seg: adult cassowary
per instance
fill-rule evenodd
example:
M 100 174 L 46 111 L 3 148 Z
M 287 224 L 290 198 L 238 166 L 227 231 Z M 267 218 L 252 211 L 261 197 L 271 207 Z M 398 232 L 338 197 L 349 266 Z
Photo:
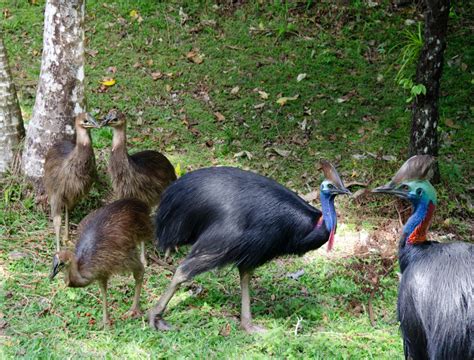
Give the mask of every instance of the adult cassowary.
M 165 251 L 184 244 L 193 244 L 190 253 L 178 267 L 169 287 L 149 314 L 150 326 L 155 329 L 168 330 L 170 326 L 161 318 L 165 308 L 180 284 L 203 272 L 230 264 L 235 265 L 239 270 L 242 295 L 241 326 L 247 332 L 257 332 L 265 330 L 253 324 L 250 309 L 249 282 L 254 269 L 275 257 L 287 254 L 303 254 L 310 250 L 319 248 L 329 240 L 329 250 L 332 246 L 336 229 L 336 214 L 334 206 L 334 197 L 339 194 L 350 194 L 343 184 L 335 168 L 324 160 L 322 167 L 326 178 L 320 186 L 322 213 L 311 206 L 293 192 L 271 179 L 251 172 L 229 167 L 216 167 L 200 169 L 185 175 L 172 184 L 164 193 L 156 218 L 158 246 Z
M 392 194 L 410 201 L 413 207 L 413 212 L 404 227 L 400 242 L 399 261 L 402 274 L 399 290 L 397 311 L 403 338 L 405 357 L 417 360 L 428 359 L 432 360 L 451 359 L 474 359 L 474 245 L 463 242 L 442 243 L 427 240 L 427 233 L 437 202 L 436 191 L 428 180 L 433 157 L 426 155 L 418 155 L 409 159 L 400 169 L 389 183 L 373 190 L 375 192 Z

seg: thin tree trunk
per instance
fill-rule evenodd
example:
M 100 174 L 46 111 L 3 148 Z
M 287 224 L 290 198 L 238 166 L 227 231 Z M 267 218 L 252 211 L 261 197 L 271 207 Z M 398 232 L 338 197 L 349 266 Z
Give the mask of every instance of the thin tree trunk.
M 446 45 L 446 36 L 450 4 L 450 0 L 426 0 L 424 39 L 424 45 L 420 54 L 416 75 L 416 84 L 423 84 L 426 88 L 426 95 L 418 95 L 414 101 L 410 145 L 410 156 L 418 154 L 429 154 L 434 156 L 438 156 L 438 144 L 437 127 L 439 120 L 438 104 L 439 96 L 440 82 L 443 66 L 443 56 Z M 435 166 L 434 182 L 439 182 L 439 170 L 437 162 Z
M 14 84 L 12 78 L 8 63 L 8 57 L 3 42 L 3 38 L 0 33 L 0 176 L 2 176 L 13 163 L 22 138 L 24 137 L 24 131 L 23 122 Z
M 84 28 L 83 30 L 85 0 L 48 0 L 45 9 L 42 64 L 32 119 L 28 125 L 22 162 L 24 174 L 33 183 L 38 197 L 45 193 L 42 182 L 44 161 L 47 152 L 53 144 L 66 138 L 73 139 L 74 131 L 74 117 L 85 110 L 84 87 Z

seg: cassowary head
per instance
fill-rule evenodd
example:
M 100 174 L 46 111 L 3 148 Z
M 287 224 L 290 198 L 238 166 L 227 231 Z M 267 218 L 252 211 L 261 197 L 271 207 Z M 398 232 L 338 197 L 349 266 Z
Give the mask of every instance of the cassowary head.
M 126 115 L 121 112 L 115 109 L 111 109 L 101 123 L 101 126 L 109 126 L 113 127 L 118 128 L 124 127 L 126 122 L 125 116 Z
M 435 190 L 429 181 L 429 179 L 432 175 L 431 165 L 434 161 L 434 157 L 427 155 L 416 155 L 407 160 L 398 171 L 389 183 L 371 190 L 372 192 L 379 193 L 384 193 L 391 194 L 410 201 L 415 206 L 422 202 L 427 202 L 431 200 L 435 205 L 437 200 L 437 199 Z
M 52 271 L 51 272 L 49 276 L 50 280 L 51 280 L 61 271 L 69 268 L 73 255 L 70 251 L 66 250 L 64 250 L 56 253 L 53 257 Z
M 78 115 L 75 120 L 75 124 L 76 128 L 80 127 L 85 129 L 94 128 L 99 128 L 100 126 L 94 118 L 88 113 L 85 112 Z
M 320 187 L 321 192 L 329 197 L 333 197 L 340 194 L 346 194 L 351 195 L 351 193 L 344 185 L 337 171 L 333 165 L 327 161 L 323 160 L 321 163 L 321 167 L 323 171 L 325 178 Z

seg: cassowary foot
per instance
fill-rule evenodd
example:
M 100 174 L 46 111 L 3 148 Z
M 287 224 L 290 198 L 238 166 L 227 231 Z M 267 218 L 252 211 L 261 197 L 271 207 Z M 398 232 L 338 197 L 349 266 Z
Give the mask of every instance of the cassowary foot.
M 262 334 L 267 332 L 267 329 L 263 327 L 250 323 L 245 324 L 241 323 L 240 327 L 246 332 L 249 334 L 254 334 L 259 333 L 257 334 Z
M 139 309 L 130 309 L 130 310 L 126 312 L 123 316 L 124 319 L 130 318 L 134 319 L 137 319 L 143 316 L 145 314 Z
M 100 324 L 100 329 L 105 330 L 112 328 L 114 323 L 113 320 L 109 319 L 105 320 L 107 321 L 102 322 L 101 326 Z
M 161 316 L 157 315 L 150 319 L 150 327 L 156 330 L 161 331 L 169 331 L 173 330 L 173 327 L 164 320 Z

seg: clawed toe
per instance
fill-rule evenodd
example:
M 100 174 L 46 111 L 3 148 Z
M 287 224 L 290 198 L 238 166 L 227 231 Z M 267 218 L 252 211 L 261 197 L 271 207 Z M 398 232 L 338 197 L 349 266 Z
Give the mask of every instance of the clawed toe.
M 246 332 L 249 334 L 254 334 L 259 333 L 257 334 L 262 334 L 267 332 L 267 329 L 263 327 L 253 324 L 241 324 L 241 328 Z
M 123 317 L 126 318 L 130 318 L 135 319 L 139 318 L 143 316 L 143 312 L 138 309 L 130 309 L 129 311 L 125 313 Z
M 161 331 L 168 331 L 173 330 L 173 327 L 169 324 L 163 319 L 159 316 L 155 316 L 151 318 L 150 319 L 150 327 L 156 330 Z

